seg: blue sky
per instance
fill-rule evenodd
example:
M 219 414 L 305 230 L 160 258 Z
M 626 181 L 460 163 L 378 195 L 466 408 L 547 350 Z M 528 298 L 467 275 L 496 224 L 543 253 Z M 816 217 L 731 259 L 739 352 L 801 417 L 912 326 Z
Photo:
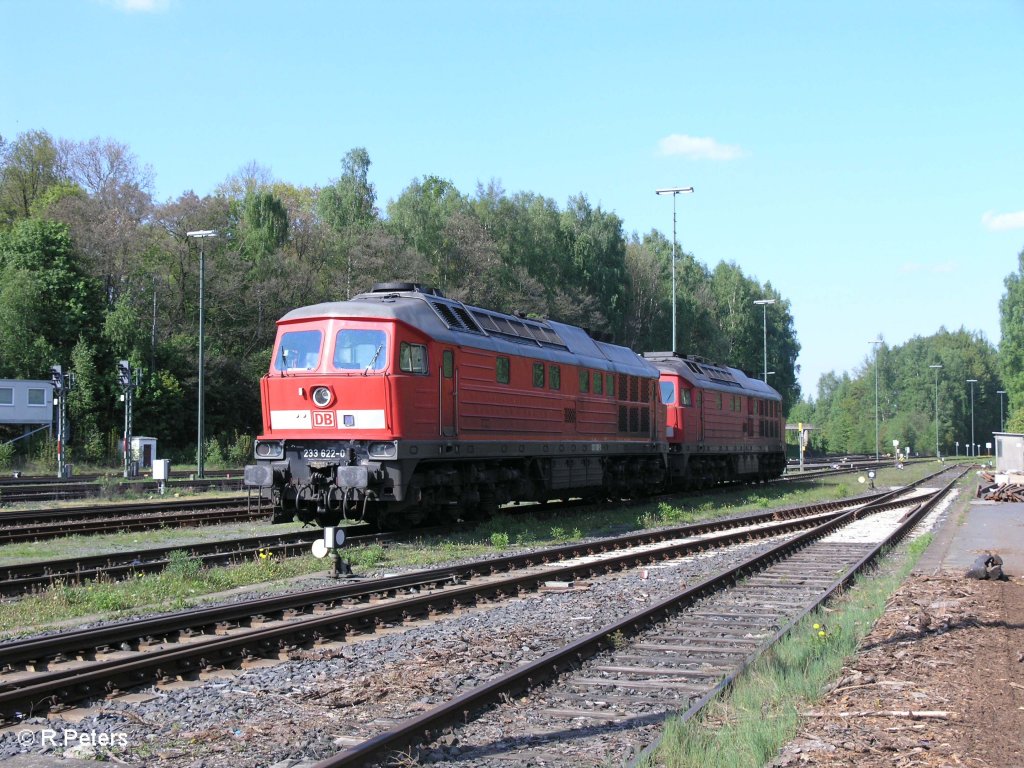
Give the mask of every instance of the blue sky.
M 190 189 L 204 195 L 254 159 L 293 185 L 325 185 L 340 174 L 340 160 L 351 147 L 366 146 L 381 208 L 415 178 L 432 173 L 449 179 L 465 194 L 494 178 L 509 192 L 533 191 L 559 203 L 580 192 L 623 219 L 626 232 L 672 231 L 672 200 L 654 195 L 655 188 L 694 185 L 696 193 L 677 199 L 679 244 L 709 266 L 728 260 L 792 301 L 804 393 L 815 395 L 820 374 L 862 367 L 879 335 L 891 344 L 961 326 L 999 341 L 998 302 L 1024 244 L 1024 3 L 1019 0 L 943 2 L 555 2 L 551 0 L 487 2 L 293 2 L 205 0 L 0 0 L 6 33 L 0 51 L 0 136 L 39 128 L 65 139 L 111 138 L 124 143 L 155 172 L 156 196 L 162 202 Z

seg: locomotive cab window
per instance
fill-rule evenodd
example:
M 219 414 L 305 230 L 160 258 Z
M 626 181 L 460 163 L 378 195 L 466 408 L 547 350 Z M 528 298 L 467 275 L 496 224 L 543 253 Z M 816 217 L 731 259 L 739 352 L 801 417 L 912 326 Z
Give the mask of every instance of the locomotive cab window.
M 691 390 L 687 388 L 683 388 L 681 391 L 681 402 L 682 406 L 687 407 L 692 407 L 692 397 Z
M 274 367 L 276 371 L 301 370 L 314 370 L 319 366 L 320 352 L 323 335 L 320 330 L 288 331 L 282 335 L 275 358 Z
M 669 381 L 660 381 L 661 403 L 666 405 L 675 404 L 675 386 L 673 382 Z
M 401 341 L 399 351 L 399 367 L 401 371 L 420 374 L 427 374 L 429 370 L 427 358 L 427 348 L 423 345 L 406 343 Z
M 387 338 L 384 331 L 364 329 L 341 329 L 336 336 L 333 363 L 335 369 L 349 370 L 381 371 L 386 367 L 388 354 L 386 346 Z

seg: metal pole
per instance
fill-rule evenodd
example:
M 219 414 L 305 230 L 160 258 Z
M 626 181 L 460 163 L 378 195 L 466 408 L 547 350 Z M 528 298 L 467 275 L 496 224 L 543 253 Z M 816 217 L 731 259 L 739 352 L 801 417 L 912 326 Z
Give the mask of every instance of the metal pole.
M 766 313 L 767 305 L 775 303 L 775 299 L 762 299 L 752 302 L 756 305 L 761 305 L 763 309 L 763 341 L 764 359 L 763 378 L 766 384 L 768 372 L 767 369 L 767 334 Z
M 672 309 L 671 315 L 672 329 L 671 351 L 675 353 L 677 349 L 677 333 L 676 300 L 677 291 L 676 284 L 676 224 L 677 220 L 676 211 L 676 194 L 672 194 L 673 206 L 673 231 L 671 273 Z
M 936 440 L 936 457 L 937 459 L 941 458 L 940 452 L 939 435 L 939 423 L 938 416 L 939 412 L 938 405 L 938 372 L 943 366 L 940 364 L 933 364 L 929 366 L 935 371 L 935 418 Z
M 876 464 L 879 460 L 880 455 L 879 448 L 879 421 L 878 412 L 879 410 L 878 403 L 878 346 L 883 342 L 879 339 L 868 342 L 875 345 L 874 363 L 875 373 L 875 435 L 876 457 Z
M 764 361 L 764 366 L 763 370 L 764 374 L 764 382 L 767 383 L 767 345 L 766 322 L 766 313 L 767 303 L 762 305 L 763 311 L 763 339 Z
M 197 478 L 204 479 L 204 361 L 204 298 L 205 264 L 203 241 L 200 239 L 199 304 L 198 355 L 198 405 L 197 446 Z
M 1005 431 L 1004 420 L 1004 402 L 1003 397 L 1008 393 L 1004 390 L 997 390 L 997 394 L 999 394 L 1000 398 L 1000 419 L 999 423 L 1000 427 L 1000 432 Z
M 971 384 L 971 445 L 976 458 L 977 454 L 975 440 L 974 415 L 974 385 L 978 380 L 974 379 L 970 379 L 966 381 Z
M 198 342 L 198 413 L 197 436 L 197 478 L 204 479 L 204 371 L 205 367 L 204 348 L 204 307 L 205 259 L 203 242 L 204 238 L 216 236 L 216 230 L 198 230 L 185 233 L 187 237 L 198 238 L 200 247 L 199 274 L 199 319 Z
M 656 190 L 657 195 L 671 194 L 673 201 L 673 235 L 672 242 L 671 287 L 672 295 L 671 299 L 672 345 L 671 350 L 674 354 L 677 350 L 676 295 L 676 196 L 680 193 L 691 193 L 695 190 L 691 187 L 686 188 L 669 188 Z

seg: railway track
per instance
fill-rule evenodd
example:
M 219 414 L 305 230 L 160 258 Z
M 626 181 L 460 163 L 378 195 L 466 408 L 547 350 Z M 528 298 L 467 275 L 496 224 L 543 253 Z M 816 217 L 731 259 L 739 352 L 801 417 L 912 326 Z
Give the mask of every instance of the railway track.
M 45 478 L 0 478 L 0 505 L 54 501 L 78 500 L 97 497 L 106 493 L 155 493 L 160 491 L 161 483 L 157 481 L 139 479 L 128 481 L 113 481 L 107 476 L 82 476 L 73 481 Z M 177 490 L 206 490 L 215 489 L 239 491 L 242 487 L 242 472 L 224 472 L 219 476 L 200 479 L 190 479 L 180 476 L 172 479 L 163 484 L 166 490 L 173 492 Z
M 0 511 L 0 545 L 43 540 L 73 535 L 88 535 L 191 525 L 203 525 L 262 518 L 269 514 L 257 494 L 221 500 L 207 500 L 152 502 L 41 510 Z M 797 482 L 860 471 L 862 466 L 852 465 L 826 468 L 783 476 L 772 482 L 779 483 Z M 735 486 L 723 485 L 712 489 L 671 494 L 668 498 L 734 490 Z M 583 502 L 571 501 L 546 505 L 545 510 L 570 506 L 577 507 Z M 660 499 L 640 499 L 644 502 Z
M 349 749 L 316 763 L 316 768 L 338 768 L 377 761 L 399 750 L 406 760 L 428 752 L 434 765 L 604 765 L 627 756 L 631 762 L 650 749 L 666 717 L 681 713 L 684 720 L 696 714 L 760 655 L 808 614 L 857 577 L 883 550 L 905 537 L 956 484 L 952 476 L 941 492 L 894 507 L 881 501 L 844 513 L 671 596 L 472 689 L 461 693 L 417 716 L 404 718 L 395 727 L 372 734 L 352 732 Z M 448 734 L 444 741 L 430 743 L 442 732 Z
M 67 536 L 142 530 L 163 527 L 177 527 L 189 525 L 208 525 L 225 522 L 266 518 L 269 514 L 268 508 L 255 505 L 246 495 L 211 499 L 174 500 L 170 501 L 11 512 L 0 512 L 0 545 L 43 540 Z
M 241 665 L 246 659 L 285 658 L 309 646 L 374 631 L 378 627 L 539 589 L 550 583 L 595 577 L 752 540 L 788 535 L 793 531 L 814 528 L 864 507 L 865 500 L 837 502 L 630 535 L 365 582 L 347 583 L 314 591 L 238 603 L 1 644 L 0 655 L 6 665 L 0 677 L 0 717 L 9 722 L 115 691 L 196 675 L 200 670 Z
M 222 565 L 249 559 L 261 548 L 283 557 L 306 554 L 306 548 L 320 533 L 306 532 L 301 534 L 282 534 L 193 545 L 107 553 L 96 555 L 0 566 L 0 596 L 10 597 L 44 589 L 56 583 L 79 584 L 101 576 L 108 580 L 118 580 L 139 573 L 156 573 L 166 568 L 170 551 L 185 550 L 208 565 Z M 183 504 L 173 502 L 163 506 L 150 504 L 133 506 L 113 505 L 92 508 L 0 514 L 0 544 L 46 539 L 58 536 L 137 530 L 171 525 L 212 524 L 231 521 L 235 512 L 233 503 L 224 511 L 217 506 L 216 514 L 206 516 L 207 502 L 194 502 L 194 510 L 189 514 L 202 514 L 198 518 L 163 517 L 165 509 L 177 511 Z M 858 468 L 825 467 L 816 472 L 791 476 L 790 481 L 854 471 Z M 561 509 L 576 509 L 583 502 L 571 501 L 546 505 L 541 513 L 545 516 L 557 515 Z M 139 511 L 143 514 L 127 520 L 111 517 L 123 513 L 129 516 Z M 4 531 L 4 521 L 9 521 L 16 530 Z M 265 516 L 265 511 L 256 510 L 256 519 Z

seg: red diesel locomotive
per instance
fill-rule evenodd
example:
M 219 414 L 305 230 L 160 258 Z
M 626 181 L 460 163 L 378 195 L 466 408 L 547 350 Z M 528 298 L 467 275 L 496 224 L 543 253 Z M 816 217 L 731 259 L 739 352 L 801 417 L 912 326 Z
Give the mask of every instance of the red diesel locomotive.
M 573 497 L 621 497 L 647 494 L 670 485 L 697 485 L 733 479 L 758 479 L 780 474 L 785 466 L 778 393 L 736 370 L 662 353 L 643 359 L 627 348 L 598 341 L 577 327 L 474 308 L 444 297 L 439 291 L 408 283 L 384 283 L 350 300 L 295 309 L 280 320 L 270 372 L 261 380 L 264 431 L 255 443 L 256 464 L 245 467 L 245 483 L 272 496 L 276 521 L 303 520 L 331 526 L 343 518 L 361 518 L 392 529 L 425 521 L 487 516 L 503 503 Z

